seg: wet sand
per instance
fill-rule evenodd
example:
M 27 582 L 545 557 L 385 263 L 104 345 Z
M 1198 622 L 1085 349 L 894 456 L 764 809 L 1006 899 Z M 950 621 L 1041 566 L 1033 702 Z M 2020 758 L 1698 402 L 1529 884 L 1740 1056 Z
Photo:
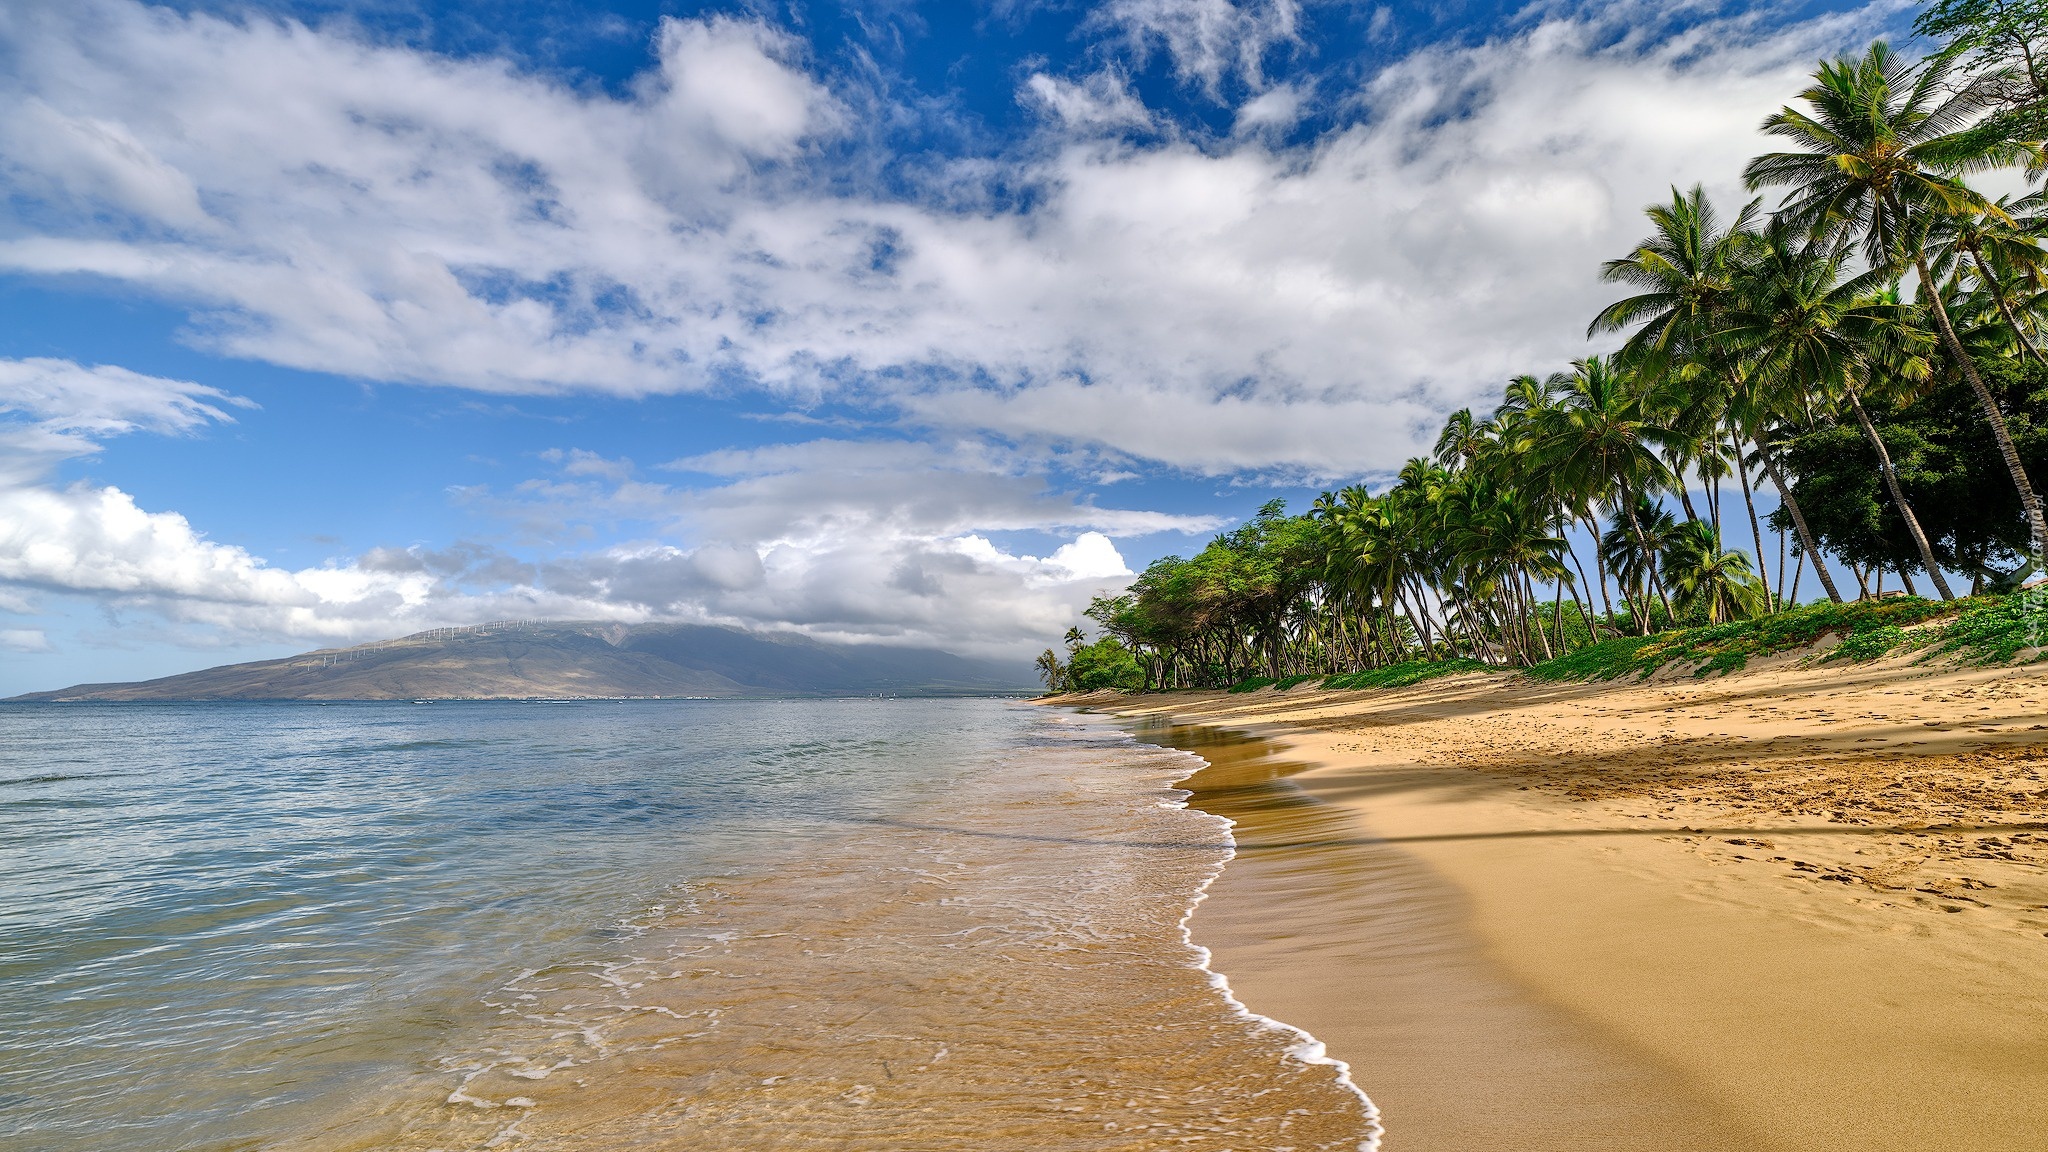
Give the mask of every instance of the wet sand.
M 1196 806 L 1238 821 L 1239 850 L 1192 924 L 1248 1006 L 1316 1033 L 1380 1107 L 1388 1152 L 1441 1149 L 2019 1150 L 2048 1144 L 2048 726 L 2048 673 L 2041 669 L 1931 669 L 1902 662 L 1820 669 L 1779 665 L 1719 680 L 1559 686 L 1477 675 L 1396 691 L 1160 695 L 1113 703 L 1147 740 L 1196 749 L 1216 766 L 1191 780 Z
M 906 809 L 813 832 L 769 863 L 695 881 L 618 933 L 613 956 L 524 971 L 483 999 L 490 1015 L 442 1041 L 434 1072 L 404 1083 L 368 1086 L 312 1131 L 263 1145 L 295 1152 L 430 1152 L 498 1148 L 559 1152 L 689 1149 L 693 1152 L 939 1152 L 967 1148 L 1069 1152 L 1147 1152 L 1166 1147 L 1353 1152 L 1370 1145 L 1374 1129 L 1366 1101 L 1297 1032 L 1231 1004 L 1182 929 L 1188 910 L 1231 851 L 1221 820 L 1180 805 L 1190 757 L 1130 743 L 1107 723 L 1036 713 L 1030 730 L 944 790 Z

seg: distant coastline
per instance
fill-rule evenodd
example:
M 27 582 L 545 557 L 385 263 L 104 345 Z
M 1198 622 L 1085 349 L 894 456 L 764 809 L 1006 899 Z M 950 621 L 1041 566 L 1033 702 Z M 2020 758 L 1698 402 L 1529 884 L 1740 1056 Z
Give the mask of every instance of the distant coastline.
M 228 665 L 141 682 L 91 683 L 12 697 L 7 703 L 181 701 L 310 701 L 690 699 L 871 696 L 945 697 L 1026 694 L 1032 691 L 1030 670 L 1023 664 L 972 659 L 933 649 L 827 643 L 791 634 L 762 633 L 708 625 L 521 621 L 442 629 L 347 648 L 318 650 L 286 658 Z

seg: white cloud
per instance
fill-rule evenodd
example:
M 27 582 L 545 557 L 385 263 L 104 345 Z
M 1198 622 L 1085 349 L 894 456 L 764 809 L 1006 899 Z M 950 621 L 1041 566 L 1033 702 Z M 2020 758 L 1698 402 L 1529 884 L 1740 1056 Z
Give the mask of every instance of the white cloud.
M 1643 231 L 1639 207 L 1696 178 L 1727 197 L 1762 116 L 1796 91 L 1815 57 L 1862 36 L 1889 8 L 1767 31 L 1729 19 L 1655 42 L 1625 32 L 1657 12 L 1632 3 L 1547 19 L 1474 47 L 1423 50 L 1353 93 L 1318 88 L 1317 100 L 1358 110 L 1356 122 L 1303 149 L 1276 149 L 1259 133 L 1201 147 L 1170 134 L 1142 147 L 1096 135 L 1145 112 L 1113 77 L 1027 80 L 1025 92 L 1067 123 L 1012 157 L 952 169 L 958 185 L 927 203 L 865 193 L 820 148 L 850 117 L 784 36 L 750 20 L 666 21 L 657 66 L 627 99 L 570 90 L 491 61 L 451 61 L 258 18 L 239 23 L 108 0 L 10 4 L 0 15 L 11 70 L 0 80 L 0 163 L 17 215 L 0 247 L 0 268 L 106 276 L 188 302 L 211 348 L 324 371 L 512 392 L 584 388 L 631 394 L 737 383 L 846 400 L 967 432 L 1091 446 L 1206 473 L 1275 468 L 1333 477 L 1391 468 L 1422 444 L 1441 411 L 1587 350 L 1580 333 L 1606 292 L 1594 270 Z M 1168 49 L 1188 77 L 1252 75 L 1259 55 L 1300 35 L 1293 3 L 1121 0 L 1100 9 L 1107 25 Z M 987 212 L 980 182 L 1035 189 L 1028 212 Z M 1277 88 L 1243 110 L 1255 120 L 1285 114 Z
M 1108 537 L 1098 532 L 1085 532 L 1074 541 L 1059 548 L 1048 559 L 1048 563 L 1066 570 L 1076 579 L 1104 579 L 1134 575 L 1122 556 Z
M 0 629 L 0 649 L 28 653 L 40 653 L 53 651 L 54 647 L 44 632 L 38 629 Z
M 1066 130 L 1082 132 L 1152 127 L 1154 115 L 1130 89 L 1125 77 L 1111 70 L 1102 70 L 1075 81 L 1036 72 L 1027 79 L 1020 99 L 1051 114 Z
M 1305 102 L 1305 96 L 1299 88 L 1291 85 L 1280 85 L 1264 92 L 1240 106 L 1235 119 L 1234 133 L 1243 135 L 1264 131 L 1283 131 L 1291 127 L 1300 118 Z
M 1156 44 L 1168 50 L 1178 75 L 1214 93 L 1233 72 L 1254 88 L 1263 87 L 1264 58 L 1276 46 L 1297 41 L 1301 5 L 1298 0 L 1270 0 L 1235 3 L 1230 0 L 1108 0 L 1094 11 L 1093 22 L 1122 30 L 1141 56 Z
M 678 466 L 718 481 L 704 488 L 673 487 L 637 479 L 630 464 L 577 450 L 544 453 L 559 474 L 473 499 L 476 508 L 566 530 L 598 518 L 645 525 L 651 538 L 606 548 L 557 551 L 534 561 L 486 544 L 373 549 L 354 559 L 294 569 L 277 566 L 241 547 L 209 540 L 181 514 L 143 509 L 128 492 L 105 486 L 0 482 L 0 610 L 29 613 L 39 592 L 78 596 L 208 629 L 208 637 L 360 640 L 440 625 L 517 617 L 700 620 L 803 631 L 823 637 L 925 643 L 984 653 L 1014 653 L 1073 622 L 1093 595 L 1121 587 L 1131 574 L 1106 532 L 1209 531 L 1216 519 L 1097 507 L 1056 491 L 1010 455 L 967 442 L 946 449 L 915 443 L 823 440 L 697 457 Z M 43 366 L 40 389 L 16 394 L 19 410 L 98 431 L 187 431 L 234 399 L 196 385 L 57 363 Z M 1045 559 L 998 549 L 981 532 L 1071 533 L 1085 528 Z M 22 651 L 39 651 L 29 630 L 13 629 L 0 642 Z
M 139 431 L 173 434 L 190 433 L 210 422 L 230 420 L 225 407 L 253 407 L 252 402 L 197 383 L 147 376 L 114 365 L 82 366 L 66 359 L 0 359 L 0 485 L 28 483 L 42 476 L 59 461 L 97 452 L 99 439 Z

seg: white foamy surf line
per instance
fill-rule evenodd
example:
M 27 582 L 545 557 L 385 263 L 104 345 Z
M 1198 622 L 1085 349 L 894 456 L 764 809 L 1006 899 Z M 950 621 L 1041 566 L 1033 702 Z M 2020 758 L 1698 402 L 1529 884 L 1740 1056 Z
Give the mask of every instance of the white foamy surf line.
M 1197 965 L 1234 1013 L 1256 1026 L 1296 1037 L 1286 1053 L 1303 1063 L 1334 1067 L 1338 1083 L 1361 1101 L 1368 1128 L 1357 1152 L 1380 1152 L 1383 1130 L 1379 1109 L 1366 1092 L 1353 1081 L 1349 1062 L 1329 1055 L 1325 1044 L 1306 1029 L 1252 1010 L 1236 996 L 1226 974 L 1211 967 L 1213 952 L 1194 940 L 1190 923 L 1200 904 L 1208 898 L 1209 890 L 1237 854 L 1234 819 L 1188 806 L 1192 790 L 1176 788 L 1180 799 L 1161 806 L 1190 812 L 1218 822 L 1224 834 L 1226 856 L 1210 868 L 1208 875 L 1198 886 L 1178 925 L 1184 944 L 1199 957 Z M 1211 764 L 1197 753 L 1139 741 L 1133 734 L 1105 723 L 1100 726 L 1133 745 L 1142 745 L 1194 761 L 1190 770 L 1170 781 L 1177 786 Z M 1070 722 L 1087 723 L 1071 713 L 1057 718 Z

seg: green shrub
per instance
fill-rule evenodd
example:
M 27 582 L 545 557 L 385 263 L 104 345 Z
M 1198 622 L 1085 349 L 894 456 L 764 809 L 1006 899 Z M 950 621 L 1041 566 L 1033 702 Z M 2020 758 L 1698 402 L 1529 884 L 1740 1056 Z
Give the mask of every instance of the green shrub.
M 1274 678 L 1259 676 L 1249 676 L 1226 690 L 1231 693 L 1246 693 L 1276 684 Z
M 1930 642 L 1927 657 L 1955 654 L 1978 663 L 1993 664 L 2011 661 L 2027 648 L 2038 648 L 2048 641 L 2048 595 L 2036 591 L 2015 593 L 1999 597 L 1981 597 L 1961 602 L 1965 606 L 1958 618 L 1943 625 Z M 2036 652 L 2029 664 L 2048 657 L 2048 653 Z
M 1293 675 L 1281 679 L 1274 684 L 1275 690 L 1284 692 L 1304 682 L 1317 678 L 1312 675 Z
M 1824 662 L 1843 660 L 1862 662 L 1879 659 L 1905 644 L 1907 640 L 1906 632 L 1897 625 L 1885 625 L 1851 633 L 1824 657 Z

